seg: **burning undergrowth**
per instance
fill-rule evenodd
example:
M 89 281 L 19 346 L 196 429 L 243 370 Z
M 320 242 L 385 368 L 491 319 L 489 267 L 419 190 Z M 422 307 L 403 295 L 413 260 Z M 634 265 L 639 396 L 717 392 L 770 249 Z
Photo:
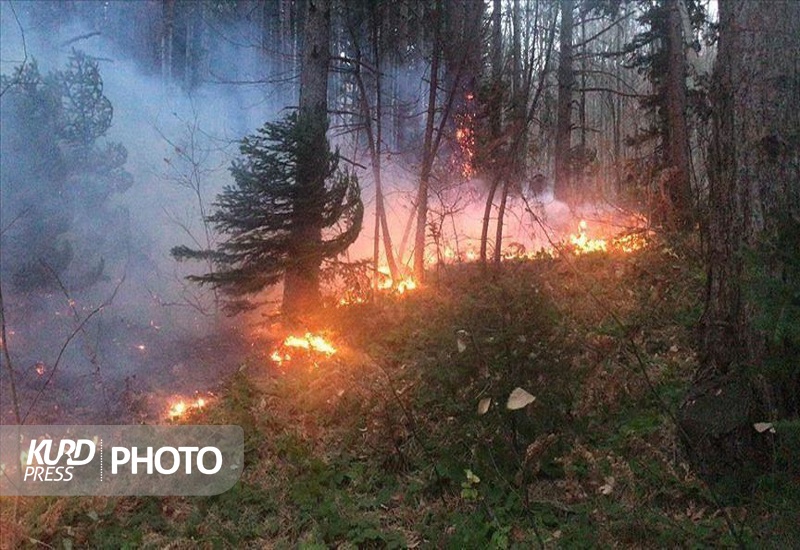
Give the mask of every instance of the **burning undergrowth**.
M 15 399 L 18 406 L 21 421 L 28 424 L 60 424 L 161 422 L 169 418 L 168 405 L 177 396 L 207 396 L 207 392 L 216 390 L 222 380 L 233 371 L 249 349 L 235 328 L 229 327 L 202 336 L 163 330 L 161 321 L 138 322 L 126 317 L 111 303 L 97 303 L 76 292 L 70 300 L 56 293 L 38 300 L 6 299 L 4 303 L 7 342 L 3 342 L 14 369 L 14 397 L 8 369 L 0 371 L 3 423 L 15 423 Z
M 90 547 L 115 529 L 153 545 L 191 546 L 201 540 L 232 546 L 287 546 L 296 543 L 336 546 L 360 541 L 368 546 L 488 547 L 500 537 L 511 546 L 610 546 L 647 546 L 655 538 L 669 545 L 716 545 L 727 538 L 726 523 L 710 495 L 675 454 L 675 437 L 659 399 L 674 407 L 696 366 L 689 329 L 702 295 L 702 275 L 693 248 L 653 239 L 647 248 L 628 254 L 598 253 L 541 257 L 539 261 L 508 261 L 488 271 L 471 262 L 432 271 L 427 285 L 400 297 L 328 309 L 305 328 L 253 323 L 244 337 L 251 351 L 243 366 L 207 404 L 189 400 L 204 396 L 182 395 L 185 413 L 175 414 L 174 422 L 234 423 L 245 427 L 247 455 L 242 480 L 228 493 L 205 500 L 170 498 L 156 501 L 150 510 L 147 499 L 85 500 L 68 505 L 49 505 L 48 528 L 32 521 L 29 535 L 57 547 L 65 537 Z M 728 508 L 746 532 L 759 530 L 760 519 L 774 513 L 737 506 Z M 645 363 L 638 366 L 633 348 Z

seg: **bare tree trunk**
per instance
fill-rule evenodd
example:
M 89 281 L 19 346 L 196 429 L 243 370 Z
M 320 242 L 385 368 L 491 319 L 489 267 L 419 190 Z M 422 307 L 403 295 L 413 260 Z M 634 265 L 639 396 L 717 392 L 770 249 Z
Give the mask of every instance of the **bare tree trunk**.
M 491 213 L 493 202 L 500 180 L 500 175 L 495 175 L 492 180 L 487 196 L 485 206 L 480 242 L 480 262 L 485 263 L 487 259 L 488 235 L 489 226 L 491 219 Z
M 524 164 L 524 144 L 527 127 L 525 123 L 527 95 L 522 88 L 522 61 L 521 40 L 522 28 L 520 0 L 514 0 L 512 6 L 512 89 L 511 93 L 512 103 L 512 125 L 511 132 L 513 141 L 506 163 L 502 170 L 503 176 L 501 195 L 496 224 L 494 253 L 493 260 L 495 264 L 500 264 L 502 257 L 502 244 L 504 225 L 504 221 L 511 181 L 511 179 L 517 177 L 523 172 Z
M 360 48 L 356 45 L 356 71 L 355 76 L 360 98 L 361 109 L 370 153 L 376 197 L 376 203 L 373 260 L 375 272 L 379 267 L 381 233 L 383 237 L 384 248 L 391 279 L 395 281 L 399 280 L 399 272 L 395 258 L 394 251 L 386 214 L 382 182 L 382 145 L 383 133 L 382 119 L 383 111 L 382 106 L 383 96 L 381 92 L 382 83 L 381 70 L 381 58 L 378 14 L 374 13 L 372 33 L 376 94 L 375 117 L 374 127 L 372 110 L 361 70 L 362 57 Z M 356 43 L 355 32 L 351 40 Z
M 790 417 L 798 414 L 797 396 L 800 391 L 800 372 L 796 360 L 798 343 L 789 337 L 776 338 L 763 330 L 765 315 L 779 316 L 765 307 L 775 295 L 765 289 L 797 289 L 797 270 L 790 265 L 798 259 L 797 236 L 800 231 L 800 155 L 797 140 L 800 115 L 800 3 L 793 0 L 772 1 L 767 10 L 762 3 L 749 0 L 725 0 L 720 2 L 720 35 L 713 93 L 714 133 L 710 155 L 710 201 L 707 299 L 703 320 L 704 338 L 704 357 L 694 385 L 681 410 L 681 424 L 686 437 L 690 457 L 701 473 L 714 477 L 726 474 L 736 479 L 747 478 L 744 466 L 769 467 L 770 456 L 767 435 L 755 432 L 751 423 Z M 763 366 L 781 360 L 787 369 L 781 375 Z
M 174 32 L 175 4 L 175 0 L 166 0 L 162 6 L 162 16 L 163 28 L 161 44 L 161 59 L 162 81 L 165 86 L 169 86 L 172 82 L 173 74 L 173 54 Z
M 417 201 L 417 216 L 414 246 L 414 275 L 418 282 L 424 282 L 425 268 L 425 251 L 429 185 L 435 154 L 433 139 L 439 77 L 439 68 L 441 53 L 441 0 L 437 0 L 433 14 L 434 20 L 434 39 L 431 64 L 427 112 L 423 148 L 423 155 Z
M 572 65 L 573 0 L 561 0 L 560 50 L 558 74 L 558 89 L 557 124 L 555 142 L 555 198 L 570 203 L 574 200 L 574 193 L 570 167 L 571 133 L 572 128 L 571 117 L 574 77 Z
M 508 179 L 504 179 L 502 189 L 500 203 L 498 207 L 498 212 L 495 236 L 495 245 L 493 255 L 493 262 L 496 264 L 500 264 L 502 257 L 503 224 L 509 191 L 509 183 Z
M 571 138 L 572 123 L 571 122 L 572 98 L 574 83 L 572 43 L 573 25 L 573 0 L 561 0 L 560 50 L 558 74 L 558 89 L 557 124 L 555 142 L 555 197 L 570 204 L 575 199 L 570 164 Z
M 613 144 L 614 166 L 615 189 L 618 194 L 622 194 L 623 182 L 622 155 L 622 111 L 623 105 L 621 95 L 615 94 L 611 98 L 613 113 Z M 622 25 L 618 25 L 615 33 L 613 51 L 620 51 L 622 47 L 624 30 Z M 620 82 L 622 78 L 621 63 L 614 63 L 614 73 L 616 82 Z
M 284 284 L 283 312 L 291 316 L 314 309 L 319 305 L 319 277 L 321 258 L 318 253 L 322 237 L 322 210 L 325 181 L 327 143 L 326 136 L 328 75 L 331 9 L 328 0 L 309 0 L 305 25 L 298 120 L 306 132 L 298 155 L 297 186 L 304 191 L 299 193 L 295 211 L 298 218 L 293 222 L 297 229 L 295 246 L 297 260 L 287 269 Z
M 493 0 L 492 25 L 492 93 L 489 110 L 491 143 L 493 148 L 497 148 L 500 141 L 502 129 L 502 24 L 501 16 L 502 8 L 502 0 Z M 481 262 L 485 263 L 487 259 L 487 253 L 488 233 L 493 202 L 500 179 L 497 164 L 495 170 L 489 190 L 487 194 L 481 232 L 479 257 Z
M 669 174 L 667 180 L 666 199 L 669 206 L 668 223 L 677 228 L 689 228 L 692 223 L 692 194 L 690 182 L 689 137 L 686 115 L 687 102 L 686 85 L 686 59 L 684 47 L 683 24 L 681 14 L 681 4 L 683 0 L 667 0 L 668 36 L 667 44 L 669 61 L 666 89 L 667 123 L 667 136 L 666 151 Z

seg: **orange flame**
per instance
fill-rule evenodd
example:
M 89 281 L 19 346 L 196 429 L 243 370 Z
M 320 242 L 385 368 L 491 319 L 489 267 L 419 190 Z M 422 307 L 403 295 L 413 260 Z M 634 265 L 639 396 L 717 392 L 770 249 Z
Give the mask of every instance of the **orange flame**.
M 395 292 L 398 294 L 403 294 L 410 290 L 414 290 L 418 288 L 418 284 L 412 277 L 408 276 L 396 281 L 391 278 L 389 270 L 387 267 L 380 267 L 378 270 L 378 275 L 380 278 L 377 285 L 378 290 L 391 292 Z
M 184 398 L 177 398 L 177 400 L 170 404 L 167 414 L 170 419 L 174 420 L 183 416 L 189 411 L 194 409 L 199 410 L 206 406 L 207 402 L 205 398 L 201 397 L 196 398 L 188 401 Z
M 577 255 L 600 251 L 605 252 L 608 247 L 605 239 L 593 239 L 588 237 L 586 233 L 587 228 L 587 224 L 585 220 L 581 220 L 579 223 L 579 232 L 570 236 L 570 242 L 574 247 L 574 251 Z
M 280 347 L 271 353 L 270 357 L 276 364 L 280 365 L 291 360 L 292 356 L 286 348 L 293 348 L 305 350 L 308 353 L 320 354 L 329 357 L 337 353 L 337 349 L 328 341 L 321 336 L 306 332 L 304 336 L 300 337 L 292 335 L 287 336 Z
M 460 150 L 461 156 L 463 159 L 463 163 L 460 168 L 461 174 L 464 178 L 470 178 L 474 175 L 475 133 L 473 127 L 474 123 L 472 114 L 466 114 L 458 118 L 460 124 L 455 133 L 455 138 Z M 471 94 L 467 96 L 468 101 L 472 99 Z

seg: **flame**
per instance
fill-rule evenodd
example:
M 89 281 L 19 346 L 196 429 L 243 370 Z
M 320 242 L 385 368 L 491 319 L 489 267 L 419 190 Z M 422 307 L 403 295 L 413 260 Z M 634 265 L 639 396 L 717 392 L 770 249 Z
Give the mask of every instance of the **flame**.
M 455 132 L 455 138 L 460 150 L 461 157 L 463 162 L 459 168 L 462 176 L 468 179 L 472 177 L 475 173 L 474 166 L 475 140 L 474 123 L 474 116 L 471 114 L 465 114 L 457 117 L 459 125 Z M 466 98 L 468 101 L 473 99 L 472 94 L 467 94 Z
M 291 335 L 285 339 L 283 345 L 287 347 L 295 347 L 324 354 L 330 356 L 336 353 L 336 348 L 322 337 L 308 332 L 302 337 L 298 337 Z
M 390 272 L 387 267 L 379 267 L 378 272 L 379 280 L 377 284 L 377 289 L 381 291 L 390 292 L 395 292 L 398 294 L 403 294 L 410 290 L 414 290 L 418 288 L 418 284 L 412 277 L 408 276 L 396 281 L 391 278 Z
M 647 246 L 647 241 L 646 236 L 642 233 L 628 233 L 630 234 L 621 235 L 612 239 L 612 244 L 614 248 L 623 252 L 624 253 L 631 253 Z
M 407 291 L 414 290 L 418 287 L 416 281 L 412 278 L 405 278 L 395 285 L 395 288 L 398 293 L 401 294 L 405 293 Z
M 176 418 L 182 416 L 186 412 L 187 408 L 186 403 L 182 400 L 178 402 L 171 405 L 168 412 L 170 418 Z
M 331 343 L 321 336 L 306 332 L 304 336 L 300 337 L 293 335 L 287 336 L 280 347 L 271 353 L 270 358 L 280 366 L 285 362 L 291 361 L 292 357 L 286 348 L 293 348 L 305 350 L 308 353 L 320 354 L 329 357 L 337 353 L 337 349 Z
M 586 233 L 587 229 L 587 222 L 580 219 L 578 233 L 570 236 L 570 244 L 574 246 L 574 253 L 577 255 L 601 251 L 606 252 L 608 248 L 607 241 L 604 239 L 593 239 L 588 237 Z
M 199 396 L 194 399 L 188 401 L 184 398 L 177 398 L 177 400 L 171 403 L 168 409 L 167 414 L 170 419 L 174 420 L 181 417 L 191 410 L 195 409 L 199 410 L 206 406 L 207 402 L 205 398 Z

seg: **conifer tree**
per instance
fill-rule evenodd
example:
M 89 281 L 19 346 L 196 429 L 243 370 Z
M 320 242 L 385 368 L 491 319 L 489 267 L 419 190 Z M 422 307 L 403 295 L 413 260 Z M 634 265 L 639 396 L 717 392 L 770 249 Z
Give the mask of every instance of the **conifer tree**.
M 178 259 L 211 259 L 216 269 L 210 273 L 188 276 L 189 280 L 202 284 L 210 284 L 227 296 L 227 309 L 233 313 L 254 305 L 248 298 L 282 281 L 289 272 L 317 273 L 323 260 L 337 256 L 356 240 L 362 224 L 363 208 L 357 178 L 338 169 L 339 154 L 331 151 L 326 139 L 323 158 L 306 158 L 310 140 L 319 134 L 319 125 L 327 126 L 325 116 L 295 113 L 277 122 L 266 124 L 254 134 L 243 138 L 240 148 L 242 158 L 233 163 L 231 170 L 235 184 L 226 187 L 217 198 L 215 211 L 207 218 L 226 239 L 217 245 L 216 250 L 194 250 L 184 246 L 173 247 L 172 254 Z M 299 178 L 299 172 L 314 167 L 315 174 L 310 185 L 301 183 L 308 178 Z M 308 227 L 321 228 L 320 239 L 308 239 Z

